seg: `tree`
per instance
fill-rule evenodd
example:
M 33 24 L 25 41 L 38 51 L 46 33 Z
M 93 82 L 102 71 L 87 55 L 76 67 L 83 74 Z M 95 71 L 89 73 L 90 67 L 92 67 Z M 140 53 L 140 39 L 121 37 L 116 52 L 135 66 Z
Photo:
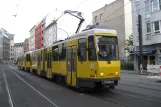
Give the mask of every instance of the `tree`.
M 130 37 L 125 41 L 125 50 L 128 55 L 128 57 L 130 57 L 131 59 L 130 53 L 133 46 L 133 35 L 128 36 Z

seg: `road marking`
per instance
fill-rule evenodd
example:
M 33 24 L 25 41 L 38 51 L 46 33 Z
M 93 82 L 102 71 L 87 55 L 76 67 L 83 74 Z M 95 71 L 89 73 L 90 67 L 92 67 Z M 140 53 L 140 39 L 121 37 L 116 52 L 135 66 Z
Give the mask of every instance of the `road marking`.
M 161 104 L 161 102 L 150 99 L 148 97 L 146 98 L 141 97 L 129 94 L 127 94 L 125 93 L 112 90 L 110 91 L 116 93 L 123 95 L 132 97 L 145 100 L 152 102 L 158 103 Z
M 8 84 L 5 73 L 4 72 L 3 67 L 2 70 L 3 74 L 5 85 L 7 90 L 9 101 L 10 107 L 14 107 L 13 104 L 13 103 L 10 92 L 8 85 Z
M 47 97 L 37 90 L 31 85 L 18 75 L 18 74 L 13 71 L 14 70 L 8 69 L 21 80 L 31 88 L 41 96 L 46 100 L 52 105 L 55 107 L 59 107 L 49 99 Z
M 2 81 L 0 81 L 0 94 L 4 92 L 2 86 Z

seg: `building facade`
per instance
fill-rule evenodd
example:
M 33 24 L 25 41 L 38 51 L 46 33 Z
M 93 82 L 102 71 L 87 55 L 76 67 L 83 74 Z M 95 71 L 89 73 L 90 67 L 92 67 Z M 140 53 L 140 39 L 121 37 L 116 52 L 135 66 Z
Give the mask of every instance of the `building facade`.
M 34 25 L 29 32 L 30 32 L 29 43 L 29 50 L 34 50 L 35 48 L 35 25 Z
M 53 42 L 57 41 L 57 24 L 54 22 L 53 22 L 47 26 L 45 30 L 44 41 L 44 47 L 45 47 L 49 46 L 53 44 Z
M 12 34 L 9 34 L 8 36 L 10 40 L 10 63 L 13 63 L 14 61 L 14 36 L 16 35 Z
M 49 14 L 47 15 L 40 21 L 35 25 L 35 49 L 39 49 L 43 47 L 45 47 L 53 43 L 53 40 L 54 42 L 57 38 L 57 25 L 52 23 L 54 22 L 52 21 L 55 21 L 55 15 L 53 14 Z M 47 30 L 47 34 L 46 32 Z M 48 34 L 50 35 L 47 35 Z
M 135 70 L 138 70 L 139 68 L 140 63 L 139 60 L 139 44 L 138 25 L 138 15 L 141 15 L 142 23 L 141 22 L 142 27 L 143 51 L 143 65 L 145 70 L 147 66 L 147 64 L 161 65 L 161 0 L 131 0 L 132 2 L 132 8 L 133 14 L 132 12 L 133 34 L 133 40 L 134 50 L 131 52 L 134 57 L 134 66 Z
M 120 58 L 124 58 L 126 57 L 125 46 L 125 41 L 132 33 L 132 15 L 128 13 L 131 13 L 131 1 L 129 0 L 117 0 L 93 12 L 92 15 L 93 24 L 95 24 L 104 25 L 109 27 L 109 29 L 113 29 L 117 31 L 118 35 L 119 49 Z
M 39 49 L 43 47 L 43 35 L 42 24 L 41 23 L 37 25 L 35 29 L 35 49 Z
M 1 32 L 1 28 L 0 31 L 0 62 L 4 61 L 3 60 L 3 36 Z
M 1 28 L 0 31 L 0 62 L 3 62 L 1 61 L 5 62 L 9 62 L 10 58 L 10 38 L 8 36 L 10 35 L 5 29 Z
M 24 54 L 24 43 L 23 42 L 21 43 L 15 43 L 14 46 L 14 60 L 17 61 L 17 59 L 19 56 Z
M 29 50 L 29 38 L 26 38 L 24 41 L 24 53 L 28 52 Z

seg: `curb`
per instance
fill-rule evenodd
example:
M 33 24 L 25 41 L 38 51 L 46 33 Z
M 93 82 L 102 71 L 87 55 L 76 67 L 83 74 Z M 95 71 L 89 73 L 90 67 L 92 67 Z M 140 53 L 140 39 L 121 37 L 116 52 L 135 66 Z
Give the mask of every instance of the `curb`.
M 133 74 L 144 75 L 148 75 L 148 73 L 146 72 L 141 73 L 137 71 L 121 71 L 121 73 Z

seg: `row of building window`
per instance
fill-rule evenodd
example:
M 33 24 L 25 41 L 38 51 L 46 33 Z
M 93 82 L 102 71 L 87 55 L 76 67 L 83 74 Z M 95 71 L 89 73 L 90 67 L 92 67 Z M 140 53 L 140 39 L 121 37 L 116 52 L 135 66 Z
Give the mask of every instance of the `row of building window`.
M 157 34 L 161 34 L 161 21 L 156 21 L 151 23 L 151 22 L 148 22 L 146 23 L 146 38 L 147 40 L 150 40 L 152 35 L 157 35 Z M 139 36 L 138 38 L 137 41 L 139 41 Z M 137 25 L 138 26 L 138 25 Z M 139 33 L 139 32 L 138 33 Z M 138 34 L 139 35 L 139 34 Z
M 151 35 L 154 35 L 153 34 L 151 34 L 153 29 L 153 31 L 155 36 L 156 35 L 161 33 L 161 21 L 156 21 L 151 23 L 149 22 L 147 22 L 146 25 L 147 36 L 147 40 L 151 39 Z M 152 30 L 151 31 L 151 29 L 152 29 Z
M 155 11 L 161 10 L 161 0 L 146 0 L 145 3 L 145 17 L 148 18 L 150 17 L 150 13 L 153 12 L 157 12 Z M 141 7 L 140 8 L 140 4 L 139 2 L 138 4 L 139 0 L 135 1 L 137 2 L 136 5 L 137 17 L 140 13 Z
M 103 14 L 102 12 L 99 16 L 99 20 L 102 20 L 103 18 Z M 98 21 L 98 16 L 95 16 L 94 19 L 95 23 L 99 22 Z

